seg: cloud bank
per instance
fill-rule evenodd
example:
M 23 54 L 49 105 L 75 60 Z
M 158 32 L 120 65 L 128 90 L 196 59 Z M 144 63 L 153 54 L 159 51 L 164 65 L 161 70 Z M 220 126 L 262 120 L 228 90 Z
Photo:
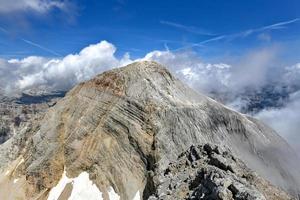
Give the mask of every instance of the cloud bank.
M 117 49 L 114 45 L 106 41 L 102 41 L 82 49 L 78 54 L 71 54 L 61 58 L 51 59 L 42 57 L 32 56 L 21 59 L 14 59 L 10 60 L 0 59 L 0 86 L 1 92 L 8 95 L 38 88 L 44 88 L 57 91 L 68 90 L 79 82 L 87 80 L 100 73 L 109 69 L 122 66 L 138 60 L 152 60 L 157 61 L 165 65 L 180 79 L 191 86 L 195 90 L 213 97 L 234 108 L 237 110 L 246 112 L 264 121 L 280 133 L 296 149 L 300 151 L 300 146 L 298 143 L 300 136 L 299 132 L 300 128 L 300 86 L 300 63 L 287 67 L 276 66 L 276 60 L 277 52 L 275 48 L 265 49 L 260 49 L 250 52 L 231 63 L 207 63 L 200 58 L 197 54 L 191 51 L 174 52 L 166 51 L 154 51 L 150 52 L 143 57 L 135 60 L 130 58 L 129 53 L 117 58 L 115 54 Z M 254 112 L 250 112 L 252 107 L 259 108 Z
M 160 51 L 154 51 L 147 54 L 143 59 L 157 61 L 167 66 L 182 79 L 183 79 L 192 87 L 197 90 L 208 94 L 215 91 L 216 92 L 221 93 L 225 92 L 236 93 L 248 87 L 259 87 L 265 84 L 268 80 L 268 73 L 272 70 L 271 67 L 275 60 L 276 50 L 274 49 L 260 49 L 249 53 L 233 63 L 234 64 L 218 63 L 206 63 L 202 60 L 199 57 L 196 53 L 189 51 L 180 52 Z
M 131 62 L 128 55 L 126 53 L 121 59 L 117 59 L 114 54 L 116 50 L 115 46 L 105 41 L 103 41 L 97 44 L 91 45 L 83 49 L 77 54 L 70 54 L 61 59 L 51 59 L 40 57 L 32 56 L 22 59 L 0 60 L 0 77 L 1 75 L 0 85 L 4 93 L 9 94 L 13 94 L 17 92 L 21 92 L 28 89 L 32 89 L 40 86 L 44 86 L 53 90 L 68 90 L 77 83 L 89 79 L 97 74 L 114 67 L 121 66 Z
M 275 109 L 267 109 L 263 110 L 254 116 L 257 118 L 260 119 L 273 128 L 279 133 L 293 146 L 295 151 L 297 151 L 299 156 L 300 148 L 300 130 L 300 95 L 300 91 L 294 93 L 290 95 L 290 100 L 287 105 L 281 108 Z

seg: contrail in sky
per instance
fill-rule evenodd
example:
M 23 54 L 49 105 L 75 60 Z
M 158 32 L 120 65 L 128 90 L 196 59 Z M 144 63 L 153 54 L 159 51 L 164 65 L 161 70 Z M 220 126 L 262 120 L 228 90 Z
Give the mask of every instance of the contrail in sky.
M 215 37 L 209 38 L 211 39 L 204 40 L 198 43 L 196 43 L 186 46 L 175 49 L 172 51 L 176 51 L 185 49 L 193 47 L 198 47 L 211 42 L 227 39 L 233 39 L 246 37 L 252 34 L 262 32 L 268 30 L 276 30 L 286 28 L 285 24 L 286 25 L 288 25 L 300 21 L 300 18 L 297 18 L 287 21 L 280 22 L 273 24 L 257 28 L 253 29 L 250 29 L 243 31 L 231 34 L 227 34 L 221 35 Z
M 56 56 L 61 56 L 60 54 L 48 48 L 34 42 L 23 38 L 17 38 L 19 39 L 27 44 L 31 45 L 32 46 L 36 47 L 40 49 L 48 52 Z M 0 27 L 0 31 L 6 34 L 7 34 L 11 33 L 6 29 L 2 27 Z

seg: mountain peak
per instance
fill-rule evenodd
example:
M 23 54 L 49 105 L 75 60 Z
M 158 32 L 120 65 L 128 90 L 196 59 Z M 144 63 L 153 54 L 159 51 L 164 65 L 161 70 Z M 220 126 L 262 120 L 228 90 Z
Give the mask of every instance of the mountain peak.
M 173 76 L 166 67 L 154 61 L 137 61 L 126 66 L 118 68 L 113 69 L 105 72 L 95 77 L 99 80 L 100 78 L 109 79 L 115 80 L 113 79 L 117 77 L 124 79 L 125 83 L 132 83 L 129 81 L 138 81 L 142 79 L 156 79 L 164 78 L 169 81 L 175 79 Z
M 142 70 L 148 68 L 150 68 L 158 70 L 164 70 L 169 71 L 166 68 L 166 67 L 155 61 L 140 60 L 119 68 L 117 69 L 124 70 L 124 69 L 131 70 Z
M 165 194 L 159 191 L 163 183 L 171 179 L 179 183 L 180 174 L 169 177 L 163 173 L 168 167 L 173 168 L 171 163 L 177 160 L 181 154 L 192 146 L 210 143 L 223 147 L 229 148 L 233 155 L 237 155 L 250 169 L 255 171 L 275 185 L 294 192 L 299 185 L 296 178 L 298 174 L 290 169 L 287 158 L 296 158 L 289 146 L 273 131 L 261 123 L 246 116 L 231 110 L 203 95 L 196 93 L 176 78 L 163 66 L 154 62 L 142 61 L 120 68 L 113 69 L 103 73 L 90 80 L 76 86 L 69 93 L 47 112 L 44 119 L 33 125 L 4 144 L 0 146 L 0 161 L 0 175 L 0 187 L 0 200 L 9 198 L 1 194 L 11 194 L 11 199 L 44 199 L 57 195 L 57 199 L 66 199 L 70 193 L 80 193 L 75 186 L 78 182 L 83 181 L 89 183 L 91 190 L 99 190 L 96 194 L 102 194 L 104 199 L 109 199 L 111 195 L 119 196 L 121 200 L 146 199 L 151 196 L 162 198 L 157 194 Z M 208 167 L 218 166 L 221 170 L 217 169 L 218 174 L 234 173 L 243 177 L 239 172 L 231 169 L 230 162 L 224 162 L 229 156 L 223 156 L 217 150 L 212 154 L 207 155 L 205 151 L 213 151 L 204 146 L 197 149 L 201 152 L 197 155 L 205 155 L 209 157 Z M 256 188 L 251 179 L 246 185 L 244 180 L 238 178 L 235 182 L 233 193 L 228 191 L 228 195 L 233 194 L 236 188 L 240 191 L 240 183 L 244 184 L 252 191 L 269 199 L 281 199 L 271 197 L 275 190 L 272 186 Z M 192 150 L 188 152 L 186 159 L 195 159 L 190 157 L 196 156 Z M 185 165 L 185 161 L 173 165 L 179 168 Z M 253 182 L 265 183 L 258 178 Z M 2 188 L 10 188 L 10 191 L 1 191 Z M 56 187 L 62 187 L 59 194 L 55 194 L 59 189 Z M 176 173 L 176 169 L 171 169 L 172 173 Z M 228 177 L 235 177 L 235 175 L 229 174 Z M 201 160 L 195 163 L 201 164 Z
M 112 74 L 118 74 L 118 75 L 128 79 L 137 78 L 146 78 L 150 76 L 157 75 L 165 76 L 168 75 L 171 79 L 175 78 L 173 76 L 166 67 L 154 61 L 137 61 L 122 67 L 113 69 L 105 72 L 97 76 L 96 75 L 96 79 L 98 77 L 108 76 Z
M 210 99 L 195 92 L 172 75 L 168 69 L 159 63 L 152 61 L 138 61 L 140 62 L 135 62 L 123 67 L 110 70 L 98 75 L 93 79 L 82 84 L 82 89 L 90 91 L 92 89 L 99 91 L 111 93 L 117 96 L 129 97 L 138 101 L 147 101 L 149 100 L 158 101 L 163 104 L 177 103 L 181 102 L 187 104 L 196 103 L 200 101 L 206 101 Z M 75 88 L 76 92 L 79 88 Z

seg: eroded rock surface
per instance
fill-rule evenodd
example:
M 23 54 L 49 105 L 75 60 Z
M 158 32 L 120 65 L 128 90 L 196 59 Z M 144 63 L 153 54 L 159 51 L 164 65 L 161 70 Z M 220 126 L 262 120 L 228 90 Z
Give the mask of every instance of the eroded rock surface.
M 43 116 L 49 107 L 54 106 L 58 100 L 64 96 L 65 92 L 57 92 L 41 94 L 32 92 L 33 91 L 26 91 L 29 93 L 23 93 L 19 95 L 13 96 L 6 96 L 2 94 L 0 89 L 0 145 L 5 142 L 10 138 L 17 134 L 27 127 L 27 126 L 35 121 L 40 120 Z
M 219 146 L 208 144 L 204 145 L 192 146 L 185 152 L 179 156 L 177 160 L 169 164 L 165 170 L 156 173 L 156 174 L 153 178 L 156 186 L 155 193 L 149 198 L 150 200 L 161 199 L 179 199 L 199 200 L 197 199 L 210 200 L 276 200 L 293 199 L 284 192 L 273 186 L 268 182 L 259 177 L 258 175 L 245 166 L 245 164 L 239 159 L 233 156 L 229 149 L 225 150 Z

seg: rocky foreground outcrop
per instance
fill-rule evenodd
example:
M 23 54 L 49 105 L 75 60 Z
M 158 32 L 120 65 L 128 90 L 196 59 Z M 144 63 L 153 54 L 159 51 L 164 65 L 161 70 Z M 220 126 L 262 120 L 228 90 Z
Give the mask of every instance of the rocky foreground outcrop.
M 251 200 L 278 200 L 291 199 L 291 197 L 284 192 L 273 186 L 267 181 L 261 178 L 254 172 L 247 168 L 241 160 L 232 155 L 231 151 L 218 146 L 210 144 L 203 144 L 205 145 L 192 146 L 185 152 L 180 155 L 177 160 L 169 164 L 165 170 L 155 173 L 153 179 L 155 187 L 155 193 L 148 199 L 153 200 L 164 199 L 168 200 L 183 199 L 195 200 L 199 199 L 208 200 L 230 200 L 234 199 Z
M 171 198 L 200 198 L 204 195 L 208 200 L 210 194 L 230 199 L 243 199 L 241 187 L 250 194 L 249 199 L 290 199 L 288 195 L 269 184 L 279 187 L 293 195 L 297 195 L 300 184 L 297 157 L 288 144 L 271 129 L 255 119 L 234 111 L 211 99 L 195 92 L 178 80 L 164 67 L 154 62 L 136 62 L 125 67 L 105 72 L 86 82 L 79 84 L 45 114 L 43 120 L 33 124 L 0 146 L 0 199 L 46 199 L 50 200 L 79 199 L 113 199 L 132 200 L 162 197 L 161 184 L 168 181 L 185 180 L 184 168 L 191 172 L 190 176 L 183 188 L 191 186 L 189 195 L 185 196 L 187 191 L 170 187 Z M 197 145 L 203 145 L 208 143 L 229 149 L 231 153 L 227 156 L 223 153 L 199 153 L 199 159 L 183 166 L 180 160 L 186 159 L 191 147 L 203 152 L 207 150 Z M 232 156 L 240 158 L 250 170 L 257 172 L 258 176 L 243 169 L 241 162 L 235 162 Z M 168 168 L 173 176 L 167 178 L 168 174 L 161 176 Z M 169 167 L 174 163 L 175 169 Z M 225 163 L 233 163 L 233 167 Z M 226 183 L 227 177 L 231 182 Z M 225 171 L 223 164 L 227 166 Z M 218 192 L 219 189 L 226 192 Z M 194 169 L 193 165 L 199 166 Z

